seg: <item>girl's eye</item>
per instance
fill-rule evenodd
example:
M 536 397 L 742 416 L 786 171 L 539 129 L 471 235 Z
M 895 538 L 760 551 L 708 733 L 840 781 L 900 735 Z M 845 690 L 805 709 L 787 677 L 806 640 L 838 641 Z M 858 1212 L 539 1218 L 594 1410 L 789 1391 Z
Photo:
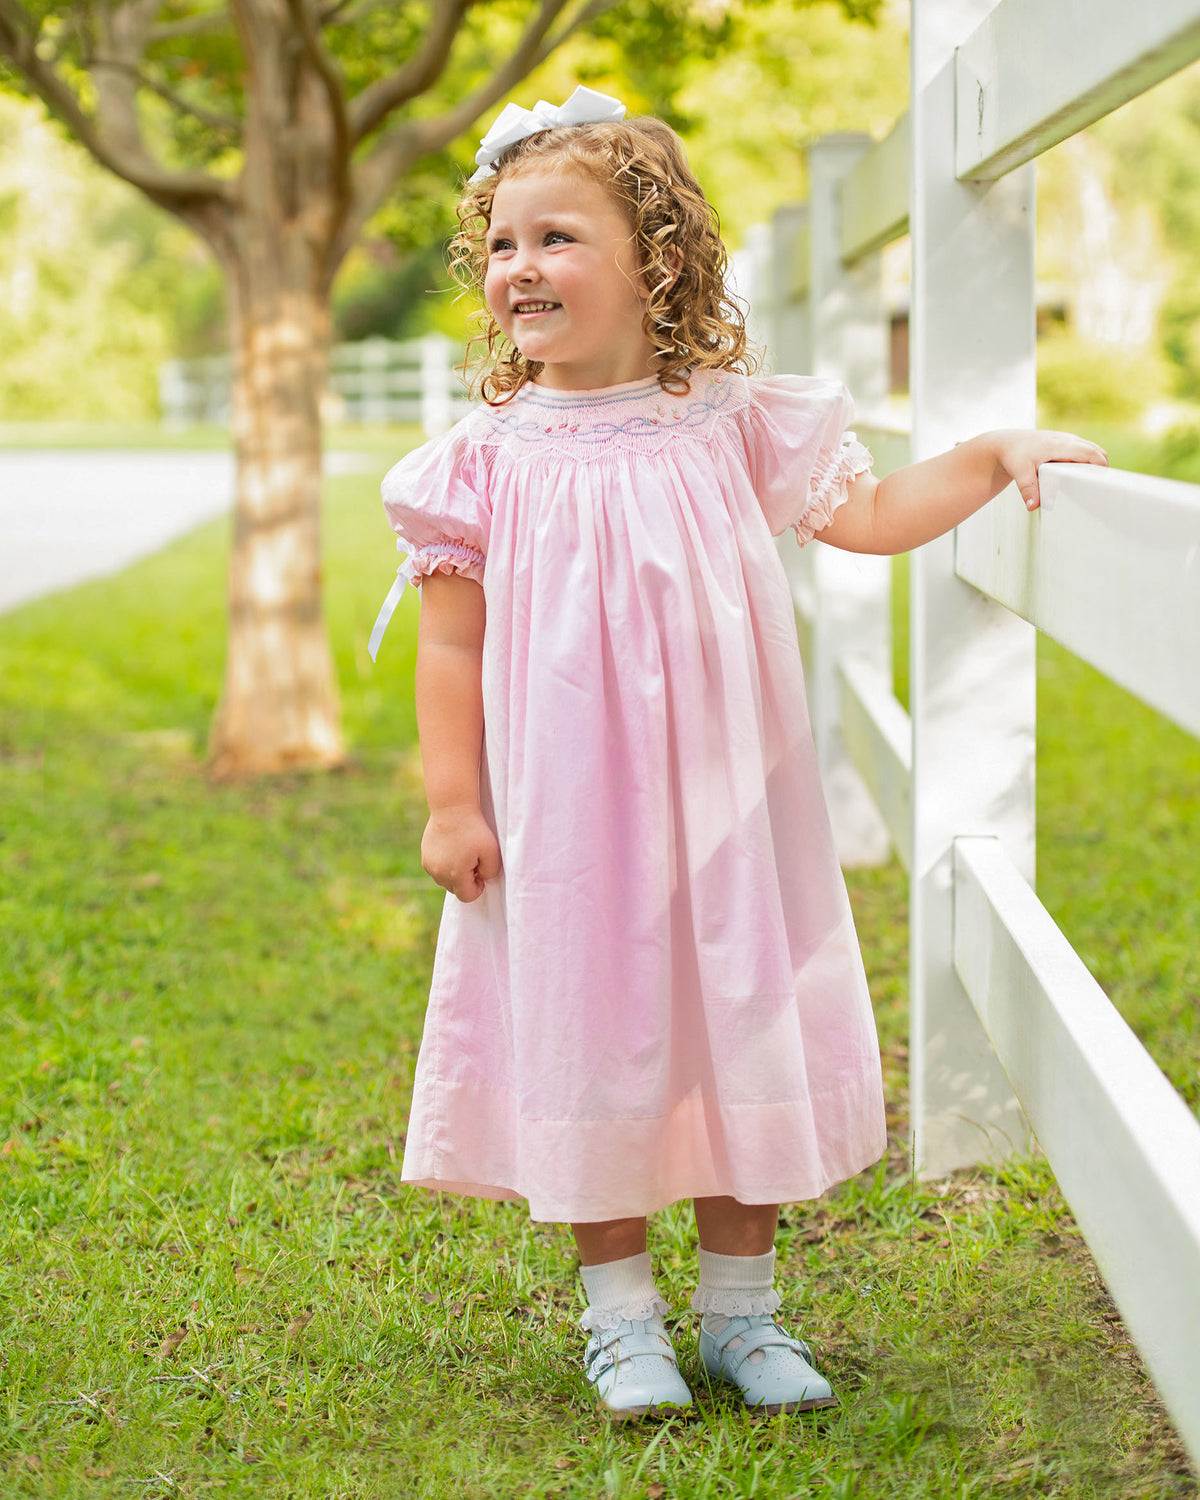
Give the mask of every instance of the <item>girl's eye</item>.
M 506 239 L 498 238 L 491 242 L 489 246 L 489 254 L 494 254 L 512 248 L 512 242 Z
M 546 236 L 546 244 L 557 242 L 568 243 L 572 242 L 571 237 L 563 232 L 559 231 L 549 231 Z

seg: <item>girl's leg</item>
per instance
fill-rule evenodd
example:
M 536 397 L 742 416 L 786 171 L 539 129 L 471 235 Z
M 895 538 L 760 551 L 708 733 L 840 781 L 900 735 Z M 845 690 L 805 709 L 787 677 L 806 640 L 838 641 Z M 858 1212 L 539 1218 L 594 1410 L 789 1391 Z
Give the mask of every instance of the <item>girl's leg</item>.
M 643 1319 L 667 1310 L 653 1279 L 651 1258 L 647 1250 L 647 1220 L 643 1217 L 572 1225 L 581 1259 L 581 1272 L 588 1304 L 581 1325 L 588 1330 L 614 1325 L 626 1319 Z
M 699 1285 L 690 1305 L 702 1314 L 700 1348 L 702 1362 L 709 1373 L 738 1386 L 748 1407 L 774 1413 L 836 1404 L 829 1385 L 806 1361 L 803 1345 L 789 1338 L 773 1319 L 781 1300 L 774 1288 L 775 1244 L 779 1205 L 744 1205 L 730 1197 L 695 1198 L 694 1206 L 700 1241 Z
M 713 1333 L 728 1323 L 730 1316 L 771 1312 L 780 1304 L 773 1287 L 778 1205 L 744 1205 L 729 1196 L 694 1199 L 694 1207 L 700 1242 L 699 1260 L 700 1283 L 692 1304 L 694 1309 L 706 1313 L 704 1327 Z
M 733 1256 L 757 1256 L 765 1254 L 773 1247 L 778 1221 L 778 1205 L 744 1205 L 733 1198 L 725 1196 L 694 1199 L 695 1218 L 701 1247 L 708 1252 Z
M 584 1357 L 586 1374 L 604 1407 L 618 1417 L 641 1416 L 654 1407 L 683 1408 L 691 1405 L 691 1393 L 679 1373 L 671 1341 L 661 1321 L 668 1309 L 655 1284 L 647 1244 L 647 1222 L 644 1217 L 601 1222 L 572 1224 L 582 1266 L 582 1277 L 588 1304 L 580 1324 L 590 1335 Z
M 582 1265 L 589 1266 L 627 1258 L 645 1252 L 647 1247 L 647 1219 L 642 1217 L 599 1222 L 574 1223 L 572 1227 Z

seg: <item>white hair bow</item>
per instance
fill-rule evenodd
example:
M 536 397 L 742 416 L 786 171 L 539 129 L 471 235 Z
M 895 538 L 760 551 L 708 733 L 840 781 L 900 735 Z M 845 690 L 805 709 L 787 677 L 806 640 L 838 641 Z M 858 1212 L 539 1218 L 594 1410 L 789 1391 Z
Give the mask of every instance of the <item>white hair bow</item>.
M 507 104 L 483 139 L 475 157 L 478 169 L 469 180 L 475 182 L 493 174 L 495 159 L 508 147 L 529 136 L 549 128 L 564 126 L 619 121 L 626 115 L 626 106 L 615 98 L 579 85 L 561 106 L 555 106 L 541 99 L 531 111 L 511 102 Z

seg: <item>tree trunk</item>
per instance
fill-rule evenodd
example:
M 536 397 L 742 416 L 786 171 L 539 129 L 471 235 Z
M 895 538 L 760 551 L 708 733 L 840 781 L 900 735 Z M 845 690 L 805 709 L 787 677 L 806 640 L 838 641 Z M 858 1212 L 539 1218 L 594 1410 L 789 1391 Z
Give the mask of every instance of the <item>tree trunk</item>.
M 322 614 L 320 539 L 321 454 L 320 403 L 327 371 L 330 328 L 329 296 L 310 243 L 299 224 L 281 228 L 250 218 L 235 263 L 226 267 L 232 322 L 233 414 L 237 483 L 228 595 L 228 641 L 224 681 L 211 732 L 209 772 L 218 781 L 299 768 L 328 768 L 344 760 L 336 679 Z
M 228 642 L 224 681 L 211 732 L 209 773 L 216 779 L 330 767 L 344 759 L 336 678 L 322 615 L 320 539 L 321 455 L 320 405 L 328 368 L 331 316 L 331 244 L 344 203 L 344 179 L 334 169 L 328 95 L 295 36 L 285 0 L 259 0 L 236 7 L 248 68 L 243 170 L 239 180 L 240 207 L 219 250 L 225 268 L 230 310 L 237 489 L 228 594 Z

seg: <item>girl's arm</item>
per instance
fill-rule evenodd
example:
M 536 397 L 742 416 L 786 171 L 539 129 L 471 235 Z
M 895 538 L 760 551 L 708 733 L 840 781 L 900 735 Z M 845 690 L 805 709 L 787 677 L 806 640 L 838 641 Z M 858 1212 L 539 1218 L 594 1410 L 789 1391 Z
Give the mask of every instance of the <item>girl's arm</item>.
M 422 580 L 415 683 L 415 698 L 426 794 L 431 814 L 421 845 L 422 867 L 438 883 L 465 902 L 480 896 L 486 881 L 500 872 L 500 846 L 479 807 L 479 768 L 484 725 L 481 680 L 485 609 L 484 589 L 474 580 L 460 575 L 434 572 Z
M 820 540 L 847 551 L 891 555 L 908 551 L 947 533 L 1015 481 L 1029 511 L 1040 505 L 1037 471 L 1041 463 L 1066 461 L 1107 464 L 1107 453 L 1096 444 L 1064 432 L 1014 429 L 984 433 L 939 456 L 898 469 L 881 480 L 869 473 L 858 476 L 849 486 L 849 499 L 836 510 L 832 522 L 817 534 Z

